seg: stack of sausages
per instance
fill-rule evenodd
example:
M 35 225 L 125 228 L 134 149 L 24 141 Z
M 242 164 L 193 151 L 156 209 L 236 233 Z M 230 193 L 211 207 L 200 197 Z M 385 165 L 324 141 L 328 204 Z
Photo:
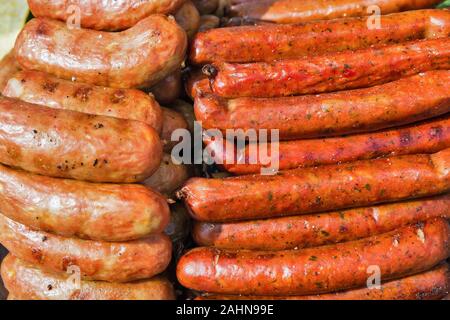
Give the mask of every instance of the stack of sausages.
M 79 26 L 73 25 L 66 1 L 29 0 L 29 6 L 35 18 L 28 22 L 18 37 L 14 50 L 1 63 L 0 84 L 0 241 L 11 253 L 2 261 L 1 274 L 10 299 L 175 299 L 172 283 L 163 274 L 172 258 L 172 239 L 179 237 L 183 212 L 176 206 L 172 223 L 168 199 L 190 174 L 189 168 L 175 165 L 167 153 L 172 149 L 171 133 L 178 128 L 188 129 L 190 125 L 184 117 L 192 107 L 179 101 L 182 68 L 187 50 L 187 34 L 170 14 L 175 14 L 181 25 L 187 11 L 196 10 L 192 3 L 179 0 L 151 1 L 126 1 L 114 6 L 102 1 L 71 1 L 79 15 Z M 160 102 L 174 105 L 174 110 L 160 107 Z M 187 24 L 191 33 L 197 28 Z
M 193 237 L 201 247 L 186 253 L 177 266 L 177 277 L 184 287 L 203 293 L 198 299 L 441 299 L 449 293 L 449 270 L 446 261 L 450 255 L 450 197 L 450 11 L 433 9 L 399 12 L 403 10 L 423 8 L 440 1 L 414 1 L 415 7 L 405 6 L 404 1 L 340 1 L 336 10 L 318 10 L 323 1 L 235 1 L 236 12 L 261 16 L 255 8 L 281 3 L 263 18 L 284 24 L 268 24 L 217 29 L 197 34 L 189 59 L 203 70 L 191 75 L 187 85 L 188 91 L 195 101 L 195 115 L 206 129 L 279 130 L 280 142 L 249 143 L 242 149 L 224 147 L 224 141 L 208 141 L 223 169 L 237 176 L 219 179 L 192 178 L 180 192 L 194 220 Z M 270 143 L 278 144 L 280 173 L 272 175 L 258 175 L 266 163 L 249 164 L 250 152 L 256 149 L 272 150 Z M 380 28 L 370 28 L 365 17 L 356 17 L 366 5 L 378 3 L 386 14 L 381 17 Z M 372 270 L 379 270 L 381 286 L 369 286 Z M 283 6 L 300 9 L 282 16 Z M 288 24 L 292 16 L 298 24 Z

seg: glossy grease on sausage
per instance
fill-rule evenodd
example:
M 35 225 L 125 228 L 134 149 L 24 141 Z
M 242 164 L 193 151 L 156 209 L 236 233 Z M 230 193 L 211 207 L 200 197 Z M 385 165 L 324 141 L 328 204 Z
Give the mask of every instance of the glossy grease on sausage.
M 117 88 L 151 87 L 178 69 L 184 60 L 187 44 L 187 37 L 185 33 L 172 18 L 160 15 L 152 15 L 124 32 L 112 33 L 82 29 L 68 29 L 65 23 L 43 18 L 36 18 L 28 22 L 18 37 L 15 46 L 15 54 L 20 65 L 26 69 L 46 72 L 63 79 L 70 80 L 74 79 L 80 82 L 95 85 Z
M 274 98 L 239 98 L 227 100 L 210 93 L 197 94 L 195 98 L 195 111 L 196 117 L 206 129 L 220 129 L 223 133 L 228 129 L 268 129 L 279 129 L 280 139 L 285 140 L 321 137 L 372 131 L 411 123 L 441 115 L 450 111 L 450 70 L 439 70 L 424 73 L 374 87 L 314 95 Z M 422 88 L 413 92 L 410 88 Z
M 221 63 L 210 66 L 207 70 L 211 76 L 211 81 L 213 92 L 225 98 L 246 97 L 271 97 L 330 92 L 374 86 L 393 81 L 427 71 L 450 69 L 450 37 L 438 39 L 414 41 L 405 43 L 373 48 L 340 52 L 319 56 L 311 56 L 298 59 L 276 61 L 271 63 L 261 63 L 239 64 Z
M 254 175 L 217 179 L 191 178 L 177 195 L 184 199 L 194 219 L 201 221 L 216 222 L 239 220 L 247 220 L 313 213 L 357 207 L 440 194 L 450 191 L 450 149 L 446 149 L 431 155 L 420 154 L 359 161 L 347 163 L 283 171 L 275 175 Z M 206 199 L 203 194 L 209 194 Z
M 165 14 L 174 13 L 184 2 L 184 0 L 115 0 L 113 4 L 109 1 L 60 0 L 28 0 L 29 7 L 35 17 L 45 17 L 70 22 L 74 22 L 74 15 L 80 13 L 80 25 L 85 28 L 89 29 L 115 31 L 127 29 L 133 26 L 143 19 L 151 15 L 158 14 Z
M 273 252 L 261 251 L 240 251 L 224 250 L 208 247 L 199 248 L 189 251 L 179 262 L 177 268 L 177 277 L 182 285 L 193 290 L 219 294 L 250 295 L 311 295 L 361 287 L 367 284 L 369 266 L 378 266 L 381 271 L 381 278 L 385 280 L 396 279 L 428 270 L 450 256 L 450 227 L 446 219 L 433 219 L 380 235 L 356 241 L 314 248 Z
M 405 0 L 304 0 L 266 0 L 232 1 L 229 10 L 230 16 L 239 16 L 270 21 L 278 23 L 294 23 L 310 21 L 335 19 L 345 17 L 360 17 L 372 15 L 373 11 L 367 10 L 372 6 L 377 6 L 383 15 L 396 12 L 428 8 L 440 3 L 440 0 L 419 0 L 415 1 Z
M 131 182 L 142 181 L 153 174 L 159 166 L 162 156 L 162 147 L 159 135 L 155 130 L 146 124 L 138 121 L 119 119 L 106 116 L 96 116 L 73 111 L 48 108 L 5 97 L 0 97 L 0 162 L 7 165 L 21 168 L 30 172 L 50 176 L 97 182 Z
M 35 229 L 42 230 L 67 237 L 77 237 L 85 239 L 112 241 L 126 241 L 145 237 L 152 233 L 162 232 L 169 222 L 170 212 L 166 199 L 159 194 L 141 185 L 123 184 L 103 184 L 53 178 L 14 170 L 0 164 L 0 212 L 12 219 Z
M 223 62 L 245 63 L 250 62 L 270 62 L 274 60 L 300 58 L 306 55 L 318 55 L 347 50 L 353 50 L 386 44 L 390 44 L 422 39 L 444 38 L 450 36 L 450 12 L 443 10 L 422 10 L 382 16 L 381 17 L 380 29 L 374 28 L 368 29 L 367 18 L 353 18 L 288 25 L 270 25 L 221 28 L 198 34 L 195 38 L 190 55 L 191 62 L 201 65 L 206 63 Z
M 306 248 L 356 240 L 388 232 L 409 224 L 437 217 L 450 218 L 450 194 L 442 196 L 369 207 L 330 212 L 322 214 L 296 216 L 273 219 L 218 224 L 205 222 L 195 222 L 192 234 L 198 246 L 211 246 L 219 248 L 237 250 L 241 249 L 270 251 Z
M 171 283 L 166 279 L 162 277 L 157 277 L 147 280 L 128 283 L 112 283 L 100 281 L 81 281 L 81 288 L 79 288 L 69 279 L 70 273 L 66 276 L 51 273 L 47 273 L 32 265 L 10 255 L 8 255 L 3 262 L 1 266 L 1 271 L 2 277 L 11 295 L 18 300 L 175 300 L 175 294 Z
M 85 240 L 74 238 L 67 238 L 40 231 L 35 231 L 0 214 L 0 241 L 12 255 L 37 266 L 48 272 L 65 273 L 72 266 L 79 268 L 81 277 L 88 280 L 98 280 L 112 282 L 125 282 L 150 278 L 163 272 L 167 267 L 171 259 L 172 245 L 170 240 L 165 234 L 155 234 L 141 240 L 114 243 Z
M 102 115 L 125 119 L 141 121 L 146 123 L 152 127 L 159 133 L 162 128 L 162 111 L 155 99 L 141 91 L 134 89 L 116 89 L 84 84 L 76 82 L 59 79 L 46 73 L 31 71 L 22 71 L 10 78 L 2 93 L 6 97 L 16 98 L 30 103 L 47 106 L 51 108 L 71 110 L 96 115 Z
M 442 264 L 430 270 L 416 275 L 408 276 L 402 279 L 389 281 L 382 284 L 380 289 L 376 288 L 366 288 L 356 289 L 340 292 L 307 296 L 221 296 L 215 295 L 200 297 L 195 300 L 438 300 L 443 298 L 448 292 L 450 288 L 449 278 L 450 280 L 449 268 L 447 264 Z

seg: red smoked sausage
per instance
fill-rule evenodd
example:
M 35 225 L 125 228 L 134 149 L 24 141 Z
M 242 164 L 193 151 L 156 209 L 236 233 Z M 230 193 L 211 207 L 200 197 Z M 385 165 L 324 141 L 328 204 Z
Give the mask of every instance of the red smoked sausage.
M 201 246 L 212 246 L 225 249 L 272 250 L 282 250 L 320 246 L 328 244 L 351 241 L 391 231 L 402 226 L 435 217 L 443 217 L 450 218 L 450 195 L 448 195 L 363 208 L 352 209 L 321 214 L 296 216 L 273 219 L 218 224 L 205 222 L 197 222 L 194 226 L 192 234 L 197 244 Z
M 367 87 L 385 83 L 426 71 L 450 69 L 450 38 L 440 38 L 442 39 L 423 40 L 374 48 L 340 52 L 319 56 L 311 56 L 297 59 L 276 61 L 271 63 L 238 64 L 220 63 L 205 69 L 211 77 L 212 91 L 220 96 L 228 98 L 243 97 L 271 97 L 318 93 Z
M 399 278 L 428 270 L 450 256 L 450 228 L 446 219 L 436 219 L 402 228 L 392 232 L 356 241 L 314 248 L 273 252 L 267 251 L 235 251 L 204 247 L 189 251 L 179 262 L 177 268 L 177 278 L 183 286 L 194 290 L 220 294 L 251 295 L 309 295 L 361 287 L 366 284 L 371 274 L 369 267 L 376 266 L 380 268 L 382 281 Z
M 411 155 L 353 162 L 341 164 L 297 169 L 281 172 L 276 175 L 254 175 L 217 179 L 191 178 L 179 193 L 179 197 L 184 199 L 194 218 L 199 221 L 218 222 L 234 220 L 247 220 L 313 213 L 375 204 L 444 193 L 450 191 L 450 148 L 431 155 Z
M 334 19 L 343 17 L 366 16 L 371 15 L 372 11 L 367 11 L 370 6 L 377 6 L 380 10 L 382 14 L 386 14 L 401 11 L 414 10 L 431 7 L 441 2 L 441 0 L 336 0 L 236 0 L 232 0 L 229 10 L 230 16 L 239 16 L 276 22 L 277 23 L 290 23 L 330 19 Z
M 438 300 L 443 298 L 448 292 L 450 288 L 450 280 L 449 268 L 447 264 L 442 264 L 429 271 L 396 280 L 389 281 L 383 284 L 380 289 L 368 288 L 357 289 L 334 293 L 309 296 L 250 296 L 219 296 L 215 295 L 196 298 L 196 300 Z
M 300 58 L 306 55 L 317 55 L 346 50 L 353 50 L 386 44 L 390 44 L 422 39 L 444 38 L 450 36 L 450 11 L 440 10 L 421 10 L 382 16 L 380 28 L 369 28 L 367 18 L 353 18 L 288 25 L 271 25 L 222 28 L 200 33 L 195 37 L 190 54 L 190 61 L 198 65 L 217 62 L 269 62 L 280 59 Z
M 224 132 L 229 129 L 240 129 L 244 130 L 253 129 L 278 129 L 282 140 L 310 138 L 329 136 L 371 131 L 407 124 L 444 114 L 450 111 L 450 70 L 438 70 L 424 73 L 374 87 L 323 94 L 292 97 L 270 98 L 239 98 L 227 100 L 210 93 L 198 94 L 195 99 L 195 111 L 197 120 L 202 122 L 202 126 L 207 129 L 219 129 Z M 415 91 L 410 88 L 422 88 Z

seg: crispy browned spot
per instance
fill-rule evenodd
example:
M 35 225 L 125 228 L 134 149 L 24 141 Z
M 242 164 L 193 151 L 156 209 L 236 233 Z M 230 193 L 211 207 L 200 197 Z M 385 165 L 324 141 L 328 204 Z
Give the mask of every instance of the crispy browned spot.
M 74 96 L 74 98 L 78 99 L 82 102 L 87 102 L 89 99 L 90 93 L 92 92 L 92 88 L 88 87 L 79 87 L 75 92 L 73 96 Z
M 53 82 L 46 82 L 43 84 L 43 88 L 44 90 L 49 92 L 50 93 L 54 93 L 57 88 L 59 85 L 59 83 Z
M 36 33 L 39 35 L 48 35 L 49 33 L 49 29 L 45 22 L 41 22 L 40 24 L 39 22 L 38 28 L 37 26 Z
M 115 104 L 121 103 L 124 99 L 125 99 L 126 95 L 124 90 L 116 90 L 111 97 L 111 102 Z

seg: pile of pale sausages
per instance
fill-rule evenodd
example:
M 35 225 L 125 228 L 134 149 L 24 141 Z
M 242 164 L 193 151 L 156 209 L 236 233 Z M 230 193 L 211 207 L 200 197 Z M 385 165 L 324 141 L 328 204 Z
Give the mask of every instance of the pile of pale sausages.
M 35 18 L 28 22 L 18 37 L 13 51 L 0 64 L 0 241 L 11 253 L 2 261 L 1 274 L 10 299 L 82 299 L 86 300 L 133 299 L 173 299 L 175 295 L 172 284 L 164 273 L 172 259 L 172 240 L 184 240 L 186 229 L 183 207 L 175 204 L 172 208 L 172 219 L 168 201 L 191 173 L 189 167 L 172 163 L 169 153 L 174 144 L 170 138 L 175 129 L 189 129 L 193 118 L 191 106 L 178 100 L 182 90 L 181 73 L 186 54 L 188 39 L 199 29 L 200 17 L 192 2 L 180 0 L 150 1 L 119 1 L 113 6 L 107 1 L 70 1 L 77 4 L 81 17 L 79 26 L 71 25 L 67 1 L 28 0 L 29 6 Z M 172 109 L 160 107 L 159 103 L 171 105 Z
M 195 36 L 189 61 L 200 68 L 191 74 L 187 87 L 195 102 L 195 114 L 206 129 L 279 129 L 280 174 L 258 175 L 264 164 L 227 164 L 225 159 L 249 159 L 250 145 L 243 150 L 220 148 L 225 141 L 210 142 L 215 157 L 225 161 L 224 170 L 239 176 L 217 179 L 193 178 L 179 191 L 195 220 L 193 236 L 199 247 L 186 253 L 177 265 L 177 277 L 182 285 L 202 294 L 197 299 L 441 299 L 449 293 L 449 272 L 446 260 L 450 255 L 450 196 L 450 14 L 449 10 L 427 9 L 441 1 L 372 1 L 350 0 L 332 1 L 329 7 L 322 1 L 278 1 L 234 0 L 229 13 L 254 25 L 210 30 Z M 369 28 L 366 7 L 378 3 L 383 14 L 379 28 Z M 382 286 L 370 282 L 377 273 Z

